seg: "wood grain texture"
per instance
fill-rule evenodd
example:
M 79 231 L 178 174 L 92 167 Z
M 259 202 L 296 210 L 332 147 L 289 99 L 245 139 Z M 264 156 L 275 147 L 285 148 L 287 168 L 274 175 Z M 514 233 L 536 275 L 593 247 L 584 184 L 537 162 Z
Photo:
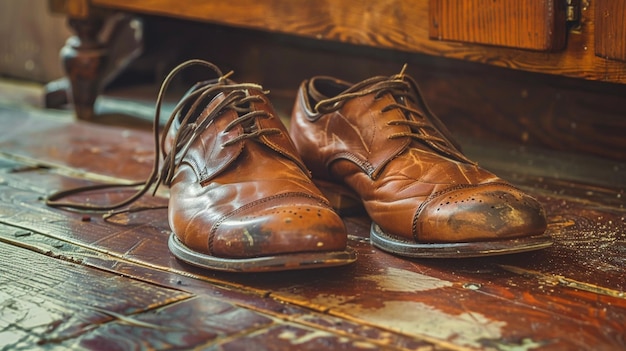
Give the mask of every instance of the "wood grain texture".
M 198 296 L 175 304 L 153 309 L 149 312 L 138 314 L 132 316 L 132 323 L 119 319 L 94 329 L 68 342 L 63 343 L 64 346 L 71 346 L 89 350 L 155 350 L 205 348 L 222 340 L 229 341 L 234 334 L 246 339 L 246 334 L 264 330 L 273 325 L 274 321 L 266 316 L 216 299 L 203 296 Z
M 539 1 L 525 1 L 521 0 L 511 1 L 473 0 L 429 0 L 429 7 L 430 37 L 434 39 L 456 41 L 535 50 L 540 51 L 553 51 L 562 49 L 566 41 L 565 7 L 563 2 L 555 0 Z
M 294 35 L 324 40 L 445 57 L 528 71 L 560 75 L 592 80 L 626 83 L 626 64 L 597 57 L 594 50 L 594 6 L 583 7 L 581 27 L 578 31 L 569 33 L 567 48 L 562 52 L 547 54 L 526 50 L 492 47 L 434 40 L 429 40 L 428 0 L 403 1 L 399 0 L 369 1 L 364 0 L 350 1 L 293 1 L 287 0 L 257 1 L 251 0 L 211 1 L 131 0 L 93 0 L 92 5 L 112 9 L 117 9 L 145 14 L 152 14 L 192 20 Z
M 595 14 L 596 30 L 595 37 L 596 55 L 605 58 L 626 61 L 626 3 L 623 1 L 601 0 L 595 1 L 597 9 Z
M 128 281 L 118 276 L 87 268 L 73 263 L 60 260 L 10 245 L 0 239 L 0 253 L 3 261 L 0 269 L 0 349 L 26 348 L 52 343 L 74 337 L 114 319 L 116 315 L 125 315 L 139 312 L 189 298 L 191 294 L 159 287 L 137 281 Z M 28 231 L 0 224 L 2 235 L 8 235 L 17 238 L 22 235 L 28 235 Z

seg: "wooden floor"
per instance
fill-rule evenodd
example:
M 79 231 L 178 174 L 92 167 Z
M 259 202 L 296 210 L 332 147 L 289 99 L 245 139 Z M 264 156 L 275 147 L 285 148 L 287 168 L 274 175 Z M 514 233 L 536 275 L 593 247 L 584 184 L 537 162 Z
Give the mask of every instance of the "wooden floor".
M 169 234 L 166 211 L 158 210 L 119 216 L 107 224 L 99 215 L 87 215 L 46 208 L 43 197 L 58 189 L 95 182 L 142 180 L 149 172 L 154 152 L 149 130 L 75 121 L 69 113 L 0 104 L 0 237 L 0 350 L 65 349 L 125 350 L 136 349 L 276 350 L 461 350 L 466 349 L 515 350 L 626 350 L 626 212 L 625 205 L 626 167 L 623 163 L 463 139 L 467 153 L 481 164 L 535 195 L 545 205 L 555 246 L 542 251 L 499 257 L 451 260 L 402 259 L 377 250 L 368 243 L 369 220 L 362 216 L 344 218 L 350 234 L 349 244 L 358 251 L 358 263 L 346 267 L 308 271 L 258 274 L 225 274 L 197 269 L 176 260 L 168 251 L 166 240 Z M 143 199 L 141 203 L 166 204 L 166 193 Z M 112 201 L 117 195 L 91 196 L 90 201 Z

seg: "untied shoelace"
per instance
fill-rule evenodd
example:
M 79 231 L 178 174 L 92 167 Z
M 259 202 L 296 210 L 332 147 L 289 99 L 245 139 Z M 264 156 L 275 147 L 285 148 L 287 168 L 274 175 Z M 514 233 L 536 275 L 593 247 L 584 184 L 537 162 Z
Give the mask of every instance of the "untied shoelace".
M 203 131 L 224 108 L 233 108 L 242 114 L 226 127 L 226 131 L 238 124 L 244 124 L 248 121 L 261 115 L 263 111 L 245 111 L 237 106 L 253 101 L 259 97 L 247 95 L 249 89 L 264 91 L 260 85 L 248 83 L 237 84 L 228 79 L 232 71 L 224 75 L 217 66 L 207 61 L 197 59 L 183 62 L 171 71 L 164 80 L 161 86 L 157 97 L 153 125 L 153 132 L 155 151 L 155 157 L 151 171 L 146 180 L 125 184 L 121 183 L 99 184 L 73 188 L 56 192 L 48 196 L 45 201 L 46 205 L 52 207 L 94 212 L 107 212 L 102 216 L 107 219 L 114 215 L 153 209 L 167 208 L 167 206 L 140 206 L 128 207 L 144 195 L 154 186 L 152 196 L 156 193 L 161 184 L 169 186 L 175 173 L 178 163 L 185 155 L 189 147 Z M 159 137 L 160 118 L 162 105 L 165 93 L 174 77 L 182 70 L 195 65 L 207 67 L 215 72 L 219 78 L 195 84 L 199 87 L 178 102 L 164 126 L 164 133 Z M 126 199 L 116 203 L 105 205 L 98 205 L 87 203 L 63 201 L 66 197 L 99 190 L 117 188 L 136 188 L 140 187 L 138 191 Z M 207 97 L 220 92 L 226 94 L 225 98 L 213 109 L 207 117 L 198 122 L 191 118 L 196 115 L 201 103 Z M 165 139 L 167 133 L 183 108 L 191 104 L 181 121 L 180 126 L 174 138 L 172 149 L 168 154 L 164 149 Z M 224 146 L 231 145 L 242 139 L 257 137 L 264 134 L 280 133 L 279 129 L 267 128 L 244 133 L 228 141 Z M 160 168 L 160 158 L 163 158 L 163 166 Z

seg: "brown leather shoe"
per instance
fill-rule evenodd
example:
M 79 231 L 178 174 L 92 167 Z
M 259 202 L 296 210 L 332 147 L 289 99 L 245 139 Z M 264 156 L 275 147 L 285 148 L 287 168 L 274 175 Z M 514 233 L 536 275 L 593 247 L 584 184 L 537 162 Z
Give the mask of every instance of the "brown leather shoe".
M 353 262 L 356 258 L 354 252 L 346 247 L 347 235 L 343 221 L 330 206 L 327 200 L 311 181 L 309 173 L 296 151 L 286 129 L 278 117 L 260 86 L 253 84 L 238 84 L 224 77 L 217 67 L 209 65 L 222 78 L 197 84 L 180 103 L 180 111 L 173 120 L 163 144 L 166 160 L 164 184 L 170 185 L 169 220 L 173 233 L 169 242 L 170 249 L 175 256 L 191 264 L 216 270 L 257 271 L 297 269 L 340 265 Z
M 297 153 L 285 127 L 275 113 L 261 87 L 254 84 L 238 84 L 230 80 L 214 65 L 205 61 L 193 60 L 181 64 L 170 73 L 162 85 L 158 98 L 154 126 L 156 149 L 161 153 L 156 157 L 151 176 L 144 182 L 126 185 L 114 184 L 103 184 L 60 191 L 49 196 L 45 201 L 49 206 L 94 211 L 108 211 L 106 218 L 125 212 L 152 209 L 143 207 L 131 208 L 127 207 L 142 196 L 154 185 L 164 184 L 170 187 L 168 218 L 172 232 L 168 244 L 171 251 L 176 257 L 193 265 L 214 270 L 246 272 L 288 270 L 343 265 L 356 261 L 355 251 L 346 247 L 347 235 L 343 221 L 312 182 L 309 173 Z M 192 65 L 202 65 L 214 71 L 220 78 L 196 84 L 178 104 L 166 124 L 160 140 L 158 134 L 161 104 L 165 90 L 174 76 L 181 70 Z M 106 205 L 70 202 L 63 200 L 69 196 L 94 190 L 143 185 L 135 195 L 121 202 Z M 159 169 L 161 155 L 165 164 Z
M 361 201 L 373 222 L 370 235 L 372 243 L 379 248 L 396 254 L 413 257 L 464 257 L 501 254 L 539 249 L 551 245 L 550 237 L 543 234 L 546 229 L 546 218 L 541 205 L 533 198 L 467 159 L 438 118 L 428 109 L 413 79 L 402 73 L 391 77 L 375 77 L 353 85 L 330 77 L 317 77 L 301 83 L 290 126 L 290 134 L 302 158 L 313 174 L 314 178 L 347 185 Z

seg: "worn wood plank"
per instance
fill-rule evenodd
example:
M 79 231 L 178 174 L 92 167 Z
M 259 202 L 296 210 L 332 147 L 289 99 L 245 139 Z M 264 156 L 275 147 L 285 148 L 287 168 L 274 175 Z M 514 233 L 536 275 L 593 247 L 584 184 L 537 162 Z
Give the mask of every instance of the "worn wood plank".
M 69 262 L 56 259 L 0 242 L 0 254 L 3 258 L 0 267 L 0 343 L 1 349 L 24 348 L 51 343 L 55 344 L 61 341 L 72 338 L 113 319 L 112 315 L 125 315 L 135 313 L 189 298 L 190 294 L 135 281 L 124 279 L 118 276 L 91 269 Z M 24 231 L 17 228 L 0 225 L 0 231 L 19 237 Z
M 147 177 L 154 158 L 153 138 L 147 132 L 128 128 L 122 130 L 118 127 L 104 126 L 94 129 L 86 123 L 74 123 L 63 115 L 58 118 L 41 116 L 40 113 L 23 109 L 0 107 L 0 113 L 6 118 L 10 114 L 12 128 L 4 128 L 0 133 L 0 152 L 11 149 L 11 155 L 33 160 L 43 166 L 50 166 L 58 160 L 63 160 L 63 164 L 57 164 L 57 168 L 64 168 L 77 174 L 87 171 L 84 165 L 89 165 L 89 172 L 102 176 L 108 176 L 115 180 L 115 175 L 126 173 L 126 180 L 141 180 Z M 121 155 L 134 155 L 129 157 L 120 158 Z M 15 137 L 24 134 L 23 138 Z M 116 140 L 115 144 L 110 142 Z
M 199 296 L 190 299 L 132 316 L 132 320 L 118 319 L 83 334 L 79 337 L 60 344 L 72 348 L 96 350 L 144 350 L 187 349 L 196 347 L 206 347 L 223 339 L 229 340 L 233 337 L 248 338 L 247 334 L 266 329 L 274 324 L 273 320 L 260 314 L 216 299 Z
M 375 344 L 365 339 L 357 339 L 314 328 L 307 327 L 300 324 L 271 319 L 227 303 L 218 304 L 215 299 L 200 297 L 185 301 L 136 316 L 134 321 L 155 326 L 148 330 L 116 321 L 84 334 L 78 339 L 63 345 L 90 349 L 107 350 L 130 349 L 145 350 L 175 348 L 187 348 L 192 347 L 204 349 L 229 350 L 292 350 L 296 348 L 300 350 L 364 350 L 379 349 L 396 350 L 400 349 L 391 345 L 387 347 Z
M 315 329 L 306 328 L 292 324 L 282 324 L 269 329 L 260 331 L 248 337 L 233 339 L 215 346 L 216 349 L 225 351 L 232 350 L 257 350 L 262 351 L 269 350 L 273 351 L 307 350 L 313 351 L 322 350 L 367 350 L 380 349 L 380 346 L 365 340 L 353 340 L 346 338 L 337 340 L 335 335 Z

